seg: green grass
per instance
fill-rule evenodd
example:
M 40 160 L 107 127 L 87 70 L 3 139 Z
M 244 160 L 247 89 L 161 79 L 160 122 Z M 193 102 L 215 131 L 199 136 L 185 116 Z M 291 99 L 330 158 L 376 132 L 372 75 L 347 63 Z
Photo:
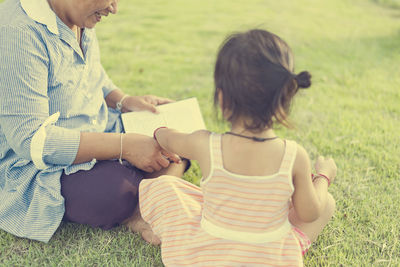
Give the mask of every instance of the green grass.
M 389 7 L 400 8 L 400 0 L 374 0 L 378 3 L 385 5 Z
M 295 53 L 297 71 L 308 70 L 313 74 L 313 86 L 298 96 L 292 110 L 292 119 L 296 124 L 297 130 L 278 129 L 279 135 L 295 140 L 306 148 L 313 159 L 320 154 L 333 156 L 339 168 L 337 179 L 330 189 L 337 202 L 337 213 L 305 257 L 305 266 L 400 266 L 400 228 L 397 222 L 400 217 L 400 93 L 399 89 L 400 81 L 400 9 L 389 9 L 383 1 L 351 0 L 320 1 L 314 0 L 285 1 L 263 0 L 232 1 L 224 0 L 189 1 L 185 0 L 155 1 L 120 0 L 120 13 L 105 20 L 97 28 L 104 66 L 116 84 L 131 94 L 155 94 L 176 99 L 194 96 L 199 100 L 208 130 L 223 131 L 228 126 L 216 120 L 212 106 L 212 73 L 217 47 L 229 32 L 256 27 L 269 29 L 287 41 Z M 17 238 L 0 230 L 0 265 L 65 266 L 83 265 L 94 266 L 162 266 L 159 249 L 147 245 L 137 236 L 120 227 L 108 232 L 72 224 L 63 224 L 48 244 Z M 196 165 L 184 178 L 197 183 L 201 175 Z

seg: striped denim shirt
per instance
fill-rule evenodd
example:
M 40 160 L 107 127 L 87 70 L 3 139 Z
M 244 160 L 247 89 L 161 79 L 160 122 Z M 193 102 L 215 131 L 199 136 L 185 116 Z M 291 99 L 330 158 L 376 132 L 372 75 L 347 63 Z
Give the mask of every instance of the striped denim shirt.
M 116 87 L 106 74 L 100 62 L 99 48 L 94 30 L 84 29 L 82 36 L 81 49 L 76 39 L 75 35 L 55 14 L 50 8 L 46 0 L 6 0 L 0 7 L 0 224 L 0 228 L 17 236 L 48 242 L 61 222 L 64 212 L 64 200 L 60 192 L 60 177 L 63 171 L 67 174 L 82 170 L 90 170 L 96 161 L 72 165 L 78 150 L 80 139 L 80 132 L 94 132 L 119 131 L 120 127 L 119 113 L 107 108 L 104 97 Z

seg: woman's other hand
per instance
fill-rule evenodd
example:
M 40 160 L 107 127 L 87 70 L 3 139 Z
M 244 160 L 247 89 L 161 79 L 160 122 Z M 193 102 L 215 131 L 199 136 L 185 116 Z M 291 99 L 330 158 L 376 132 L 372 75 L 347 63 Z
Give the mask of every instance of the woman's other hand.
M 146 110 L 154 113 L 158 113 L 157 108 L 155 108 L 159 105 L 166 104 L 174 101 L 170 99 L 156 96 L 152 95 L 136 96 L 131 96 L 124 94 L 122 90 L 118 89 L 115 89 L 108 94 L 105 99 L 108 106 L 112 108 L 116 109 L 122 112 L 140 111 Z
M 173 102 L 173 100 L 166 98 L 156 96 L 152 95 L 145 95 L 143 96 L 129 96 L 124 99 L 123 104 L 122 112 L 137 111 L 142 111 L 146 110 L 154 113 L 158 113 L 156 106 L 168 103 Z
M 134 166 L 147 172 L 151 172 L 158 171 L 169 166 L 170 160 L 176 163 L 180 163 L 181 159 L 177 155 L 170 153 L 165 150 L 161 148 L 154 138 L 142 135 L 129 133 L 123 135 L 122 144 L 123 142 L 122 158 L 130 162 Z

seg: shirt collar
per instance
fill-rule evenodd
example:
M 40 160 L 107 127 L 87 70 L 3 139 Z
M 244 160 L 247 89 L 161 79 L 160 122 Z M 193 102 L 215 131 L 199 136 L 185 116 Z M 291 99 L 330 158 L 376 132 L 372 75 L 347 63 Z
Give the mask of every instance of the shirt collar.
M 37 22 L 43 24 L 53 33 L 57 35 L 59 35 L 59 34 L 56 15 L 50 7 L 47 1 L 48 0 L 20 0 L 21 5 L 24 10 L 28 16 Z

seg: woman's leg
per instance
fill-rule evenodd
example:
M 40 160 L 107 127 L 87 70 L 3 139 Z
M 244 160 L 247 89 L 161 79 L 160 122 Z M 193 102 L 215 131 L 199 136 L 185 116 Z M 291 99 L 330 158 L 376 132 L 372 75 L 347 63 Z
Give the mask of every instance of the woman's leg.
M 82 170 L 70 175 L 61 175 L 61 192 L 65 200 L 65 211 L 64 220 L 81 224 L 87 224 L 93 227 L 99 227 L 103 229 L 109 229 L 120 224 L 134 213 L 138 203 L 138 188 L 140 181 L 144 178 L 144 173 L 138 169 L 122 165 L 117 161 L 99 161 L 91 170 L 87 171 Z
M 140 234 L 145 241 L 153 245 L 159 245 L 161 244 L 161 240 L 156 236 L 152 230 L 150 225 L 146 222 L 143 219 L 141 215 L 139 205 L 138 205 L 133 215 L 125 221 L 123 222 L 132 232 L 136 232 Z
M 308 223 L 302 222 L 298 217 L 295 211 L 292 207 L 289 212 L 289 220 L 291 224 L 298 228 L 307 235 L 311 242 L 314 242 L 323 229 L 331 219 L 334 213 L 336 205 L 334 199 L 330 193 L 328 193 L 327 198 L 327 203 L 324 211 L 318 219 L 312 222 Z

